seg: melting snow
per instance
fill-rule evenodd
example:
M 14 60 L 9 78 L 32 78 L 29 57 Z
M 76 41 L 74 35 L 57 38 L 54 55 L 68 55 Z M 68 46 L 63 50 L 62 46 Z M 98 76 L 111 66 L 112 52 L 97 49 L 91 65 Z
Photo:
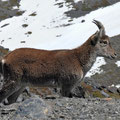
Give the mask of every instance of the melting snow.
M 118 61 L 115 63 L 119 68 L 120 66 L 120 61 Z
M 120 84 L 119 84 L 115 86 L 118 88 L 120 88 Z
M 101 65 L 105 65 L 106 63 L 103 57 L 98 57 L 95 63 L 92 67 L 90 71 L 86 74 L 86 77 L 90 77 L 95 74 L 98 73 L 100 73 L 104 71 L 101 69 L 100 68 Z
M 108 87 L 113 87 L 120 88 L 120 84 L 116 85 L 112 84 L 112 85 Z
M 9 1 L 7 0 L 1 0 L 4 1 Z
M 83 4 L 84 0 L 74 0 L 75 4 L 76 3 L 80 1 L 81 1 Z

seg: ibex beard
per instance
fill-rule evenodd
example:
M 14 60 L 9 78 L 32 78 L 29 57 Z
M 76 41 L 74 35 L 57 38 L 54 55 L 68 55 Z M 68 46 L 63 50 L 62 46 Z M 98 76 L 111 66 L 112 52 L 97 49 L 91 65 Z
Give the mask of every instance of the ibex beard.
M 7 98 L 9 104 L 16 102 L 18 96 L 22 93 L 26 86 L 43 87 L 60 87 L 61 89 L 61 95 L 64 96 L 69 97 L 72 91 L 78 82 L 82 81 L 87 72 L 89 71 L 98 56 L 101 56 L 106 57 L 112 59 L 116 57 L 116 54 L 110 43 L 110 38 L 105 33 L 105 29 L 101 22 L 94 20 L 93 23 L 94 23 L 98 26 L 99 30 L 90 37 L 88 39 L 84 44 L 76 48 L 69 50 L 68 49 L 64 50 L 51 50 L 53 51 L 35 49 L 29 48 L 23 48 L 17 49 L 11 52 L 4 57 L 2 59 L 0 63 L 1 67 L 1 73 L 3 74 L 5 83 L 0 91 L 0 102 L 2 102 Z

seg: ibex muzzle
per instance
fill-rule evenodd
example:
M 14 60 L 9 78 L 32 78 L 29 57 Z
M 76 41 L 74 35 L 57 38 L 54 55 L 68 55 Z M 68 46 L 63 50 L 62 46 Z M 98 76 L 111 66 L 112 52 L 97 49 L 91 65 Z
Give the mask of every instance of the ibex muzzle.
M 0 63 L 1 68 L 0 70 L 4 77 L 5 81 L 7 81 L 8 82 L 3 85 L 3 87 L 0 91 L 0 102 L 3 102 L 5 98 L 7 98 L 9 103 L 10 104 L 16 101 L 17 98 L 25 88 L 26 86 L 43 87 L 60 87 L 62 96 L 70 97 L 71 93 L 71 92 L 76 85 L 78 83 L 83 80 L 83 79 L 86 74 L 90 69 L 98 56 L 102 56 L 110 58 L 115 58 L 116 56 L 114 49 L 111 47 L 109 37 L 105 34 L 105 30 L 103 24 L 98 21 L 94 20 L 93 22 L 98 26 L 99 30 L 94 34 L 82 45 L 74 49 L 70 50 L 66 49 L 67 50 L 54 50 L 50 51 L 37 49 L 29 48 L 23 48 L 17 49 L 11 52 L 2 59 Z

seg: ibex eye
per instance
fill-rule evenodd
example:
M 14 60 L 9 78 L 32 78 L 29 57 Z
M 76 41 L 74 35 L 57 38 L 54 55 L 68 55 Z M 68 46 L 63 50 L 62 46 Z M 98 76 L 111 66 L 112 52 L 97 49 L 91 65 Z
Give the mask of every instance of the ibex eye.
M 100 43 L 107 44 L 107 41 L 100 41 Z
M 104 44 L 107 44 L 107 41 L 103 41 Z

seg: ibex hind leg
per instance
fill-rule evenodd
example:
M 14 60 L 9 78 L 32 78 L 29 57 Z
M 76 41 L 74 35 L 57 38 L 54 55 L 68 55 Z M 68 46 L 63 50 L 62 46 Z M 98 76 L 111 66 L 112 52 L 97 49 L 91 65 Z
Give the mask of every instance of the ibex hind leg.
M 70 97 L 71 99 L 72 95 L 71 90 L 72 90 L 72 86 L 70 85 L 63 85 L 61 89 L 61 95 L 64 97 Z
M 3 87 L 0 91 L 0 103 L 1 103 L 7 98 L 19 89 L 20 89 L 20 86 L 14 81 L 10 81 L 10 82 L 5 84 L 4 86 L 3 84 Z
M 18 100 L 17 99 L 22 92 L 24 91 L 25 87 L 24 86 L 22 87 L 12 94 L 7 98 L 8 102 L 7 104 L 5 103 L 7 105 L 14 103 Z

